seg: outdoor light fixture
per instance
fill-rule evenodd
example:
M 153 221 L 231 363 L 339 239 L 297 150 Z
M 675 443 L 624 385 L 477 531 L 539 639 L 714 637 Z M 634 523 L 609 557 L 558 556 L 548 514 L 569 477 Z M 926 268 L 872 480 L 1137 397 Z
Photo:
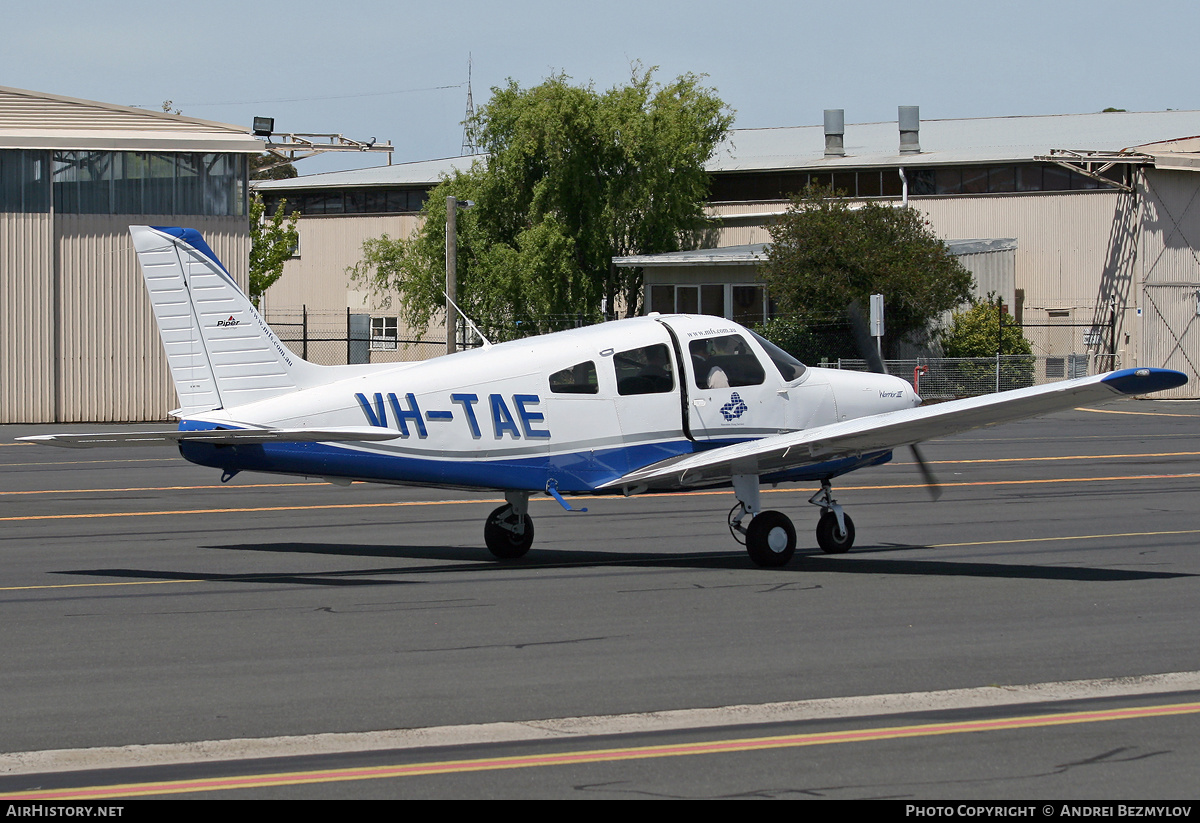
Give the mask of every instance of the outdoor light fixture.
M 274 131 L 274 118 L 264 117 L 253 117 L 253 134 L 256 136 L 270 136 Z

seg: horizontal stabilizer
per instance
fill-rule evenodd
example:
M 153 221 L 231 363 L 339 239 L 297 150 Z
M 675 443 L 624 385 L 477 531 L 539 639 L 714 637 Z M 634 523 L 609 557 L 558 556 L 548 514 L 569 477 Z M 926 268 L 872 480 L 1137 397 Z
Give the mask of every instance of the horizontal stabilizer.
M 375 427 L 342 427 L 337 428 L 281 429 L 256 429 L 168 430 L 161 431 L 72 433 L 28 436 L 15 439 L 25 442 L 71 448 L 159 445 L 172 445 L 185 442 L 219 445 L 244 445 L 275 442 L 357 442 L 390 440 L 403 436 L 400 431 Z
M 610 488 L 645 486 L 652 488 L 676 488 L 721 483 L 736 475 L 762 475 L 782 472 L 840 458 L 887 451 L 937 437 L 1069 409 L 1084 403 L 1101 403 L 1129 395 L 1138 395 L 1177 387 L 1187 382 L 1185 374 L 1167 369 L 1144 368 L 1125 370 L 844 421 L 671 458 L 637 470 L 601 487 Z

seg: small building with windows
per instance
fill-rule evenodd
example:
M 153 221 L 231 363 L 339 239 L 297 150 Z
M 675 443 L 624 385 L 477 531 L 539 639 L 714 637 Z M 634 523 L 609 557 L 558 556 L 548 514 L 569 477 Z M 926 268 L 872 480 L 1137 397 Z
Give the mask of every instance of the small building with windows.
M 246 128 L 153 111 L 0 86 L 0 326 L 0 423 L 162 420 L 177 401 L 128 230 L 130 224 L 181 225 L 199 230 L 243 287 L 248 277 L 247 157 L 264 149 Z
M 283 276 L 265 293 L 260 307 L 266 320 L 284 333 L 287 343 L 300 334 L 311 341 L 307 355 L 318 362 L 338 362 L 343 350 L 335 344 L 322 346 L 322 341 L 369 334 L 370 347 L 362 353 L 362 363 L 422 359 L 445 352 L 445 344 L 422 345 L 398 317 L 395 307 L 397 295 L 380 295 L 353 279 L 347 270 L 360 260 L 363 241 L 381 236 L 408 237 L 421 223 L 420 213 L 430 190 L 455 169 L 468 167 L 475 158 L 463 157 L 309 175 L 285 180 L 255 182 L 255 190 L 262 195 L 268 216 L 283 208 L 286 214 L 299 213 L 299 245 L 294 256 L 286 263 Z M 444 326 L 430 325 L 425 340 L 444 340 Z

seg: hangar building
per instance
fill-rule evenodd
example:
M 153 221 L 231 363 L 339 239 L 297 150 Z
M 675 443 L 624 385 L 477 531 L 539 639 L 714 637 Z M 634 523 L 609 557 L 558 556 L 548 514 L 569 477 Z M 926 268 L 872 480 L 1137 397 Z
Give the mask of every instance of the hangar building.
M 246 128 L 134 108 L 0 86 L 0 336 L 0 423 L 160 420 L 177 402 L 128 231 L 130 224 L 181 225 L 197 228 L 243 287 L 247 281 L 249 238 L 247 211 L 247 157 L 264 149 Z

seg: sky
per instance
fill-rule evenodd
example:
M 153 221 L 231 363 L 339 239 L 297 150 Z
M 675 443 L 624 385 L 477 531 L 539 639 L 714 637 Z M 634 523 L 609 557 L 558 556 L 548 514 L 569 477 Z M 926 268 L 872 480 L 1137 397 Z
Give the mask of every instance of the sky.
M 0 32 L 0 85 L 158 110 L 166 99 L 188 116 L 248 126 L 254 116 L 274 116 L 277 132 L 340 133 L 354 139 L 392 141 L 396 163 L 458 156 L 462 144 L 469 64 L 476 108 L 510 78 L 527 88 L 558 72 L 603 91 L 629 80 L 633 64 L 656 67 L 663 82 L 685 73 L 700 74 L 735 113 L 735 129 L 821 124 L 824 108 L 844 108 L 847 123 L 895 120 L 898 105 L 918 105 L 923 119 L 1094 112 L 1110 106 L 1136 111 L 1200 108 L 1200 51 L 1195 44 L 1200 2 L 1024 0 L 1010 2 L 857 0 L 835 2 L 622 0 L 538 0 L 354 3 L 236 0 L 57 0 L 50 6 L 25 0 L 4 0 L 5 24 Z M 326 154 L 297 164 L 301 174 L 386 163 L 386 154 Z

